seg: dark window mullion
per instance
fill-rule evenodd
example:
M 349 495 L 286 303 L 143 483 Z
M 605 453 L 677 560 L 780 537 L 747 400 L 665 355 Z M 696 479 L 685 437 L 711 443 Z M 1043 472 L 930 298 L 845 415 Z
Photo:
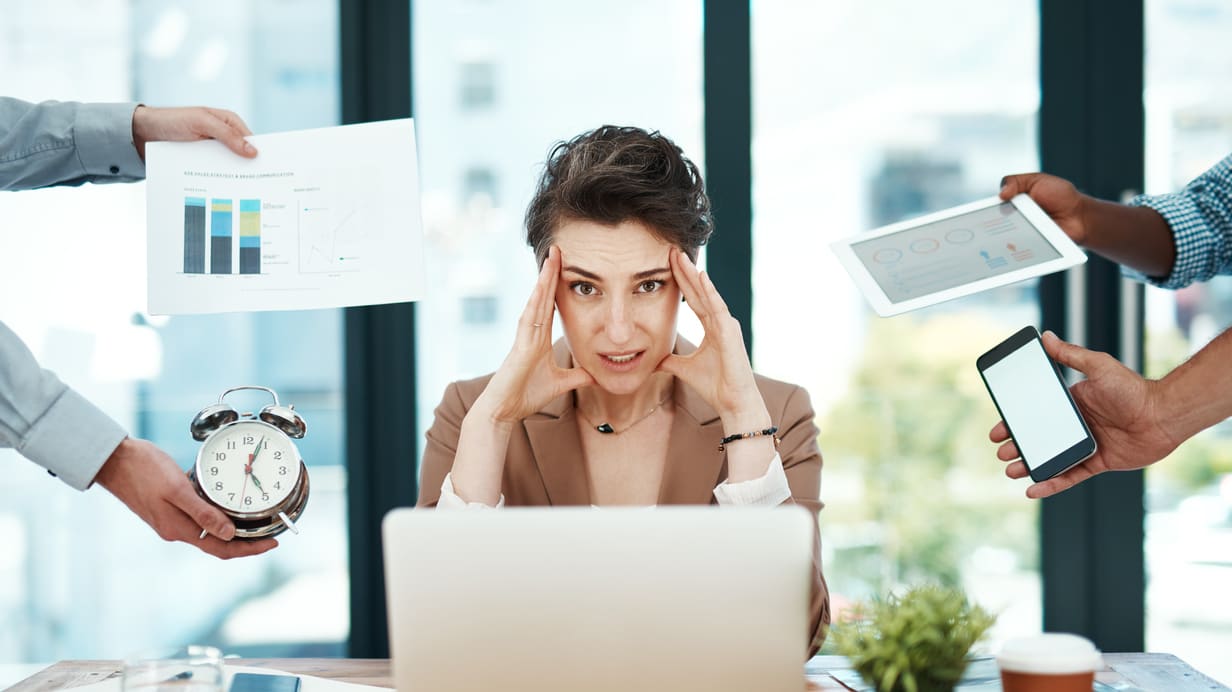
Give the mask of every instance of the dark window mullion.
M 742 325 L 746 349 L 751 357 L 753 340 L 752 318 L 752 182 L 751 27 L 749 2 L 703 2 L 703 61 L 705 178 L 715 217 L 716 231 L 707 251 L 708 271 L 732 313 Z
M 347 655 L 357 658 L 384 658 L 389 656 L 380 525 L 383 515 L 393 507 L 413 504 L 417 495 L 414 305 L 402 304 L 349 308 L 345 312 L 346 438 L 351 630 Z M 343 122 L 347 124 L 408 117 L 412 115 L 411 3 L 405 0 L 339 0 Z
M 1117 200 L 1126 189 L 1141 189 L 1144 163 L 1143 60 L 1143 0 L 1041 0 L 1041 72 L 1040 144 L 1042 169 L 1070 180 L 1083 191 L 1100 198 Z M 1045 630 L 1078 632 L 1092 638 L 1104 651 L 1141 651 L 1144 645 L 1143 477 L 1141 472 L 1102 475 L 1043 502 L 1041 513 L 1041 552 Z M 1084 270 L 1083 316 L 1067 315 L 1065 277 L 1047 277 L 1041 284 L 1042 324 L 1065 337 L 1069 320 L 1081 316 L 1085 346 L 1122 357 L 1122 321 L 1138 315 L 1121 315 L 1121 282 L 1118 266 L 1093 255 Z M 1141 342 L 1141 321 L 1134 327 Z

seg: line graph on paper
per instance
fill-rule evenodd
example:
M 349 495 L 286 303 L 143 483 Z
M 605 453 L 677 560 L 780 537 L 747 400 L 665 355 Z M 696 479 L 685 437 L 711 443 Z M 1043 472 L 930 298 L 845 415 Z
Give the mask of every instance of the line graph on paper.
M 300 198 L 297 207 L 297 225 L 299 241 L 299 273 L 334 273 L 363 271 L 366 255 L 372 251 L 370 226 L 359 200 L 361 196 L 339 191 L 329 195 L 306 194 Z

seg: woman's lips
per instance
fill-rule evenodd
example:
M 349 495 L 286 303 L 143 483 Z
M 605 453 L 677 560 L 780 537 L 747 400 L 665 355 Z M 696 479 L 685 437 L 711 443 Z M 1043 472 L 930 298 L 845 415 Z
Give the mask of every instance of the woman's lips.
M 617 354 L 599 354 L 600 360 L 608 370 L 616 372 L 626 372 L 635 369 L 640 363 L 644 356 L 645 351 L 632 352 Z

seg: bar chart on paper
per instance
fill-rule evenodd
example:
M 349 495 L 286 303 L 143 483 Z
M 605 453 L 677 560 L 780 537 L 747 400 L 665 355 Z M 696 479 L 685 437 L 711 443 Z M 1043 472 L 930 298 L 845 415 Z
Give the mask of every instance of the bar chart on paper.
M 296 196 L 291 203 L 264 203 L 260 200 L 184 196 L 183 257 L 183 274 L 250 275 L 263 273 L 263 261 L 272 266 L 293 262 L 300 273 L 360 272 L 366 244 L 371 241 L 361 208 L 353 199 L 331 205 L 315 190 Z M 234 211 L 238 200 L 238 216 Z
M 157 143 L 147 161 L 147 216 L 150 313 L 160 314 L 324 308 L 418 300 L 423 284 L 423 253 L 413 128 L 407 120 L 252 137 L 260 153 L 256 159 L 240 159 L 216 143 Z

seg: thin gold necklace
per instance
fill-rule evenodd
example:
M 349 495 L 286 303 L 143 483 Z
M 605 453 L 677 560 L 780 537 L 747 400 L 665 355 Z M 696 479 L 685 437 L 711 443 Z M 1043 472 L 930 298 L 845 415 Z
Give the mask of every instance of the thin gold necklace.
M 672 392 L 669 388 L 668 394 L 645 414 L 622 429 L 618 431 L 613 426 L 606 422 L 597 425 L 581 410 L 580 405 L 576 407 L 579 414 L 588 425 L 600 433 L 618 435 L 622 434 L 648 418 L 666 403 L 670 400 Z

